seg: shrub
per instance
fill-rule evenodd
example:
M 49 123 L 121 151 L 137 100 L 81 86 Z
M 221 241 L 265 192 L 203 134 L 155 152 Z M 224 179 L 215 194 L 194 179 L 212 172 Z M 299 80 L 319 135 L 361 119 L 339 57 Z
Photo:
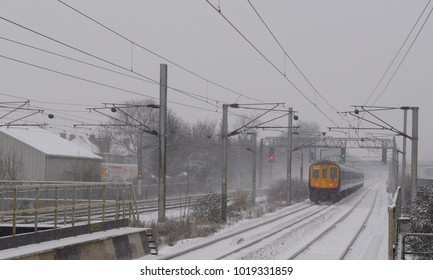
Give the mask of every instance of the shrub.
M 430 184 L 429 186 L 418 186 L 417 195 L 416 199 L 414 204 L 410 206 L 411 226 L 411 232 L 418 233 L 433 233 L 433 188 Z M 410 239 L 409 243 L 412 248 L 412 251 L 419 252 L 432 252 L 431 254 L 413 255 L 417 259 L 429 260 L 433 259 L 433 243 L 433 238 L 429 237 L 415 237 Z
M 281 179 L 273 184 L 268 192 L 267 196 L 268 202 L 273 203 L 283 204 L 286 200 L 287 190 L 286 185 L 287 187 L 287 180 Z M 291 180 L 291 198 L 292 202 L 297 202 L 305 200 L 309 194 L 308 187 L 306 183 L 298 180 Z
M 221 210 L 222 202 L 222 198 L 220 194 L 210 193 L 200 200 L 197 204 L 192 207 L 191 214 L 191 218 L 197 223 L 222 223 L 222 214 Z

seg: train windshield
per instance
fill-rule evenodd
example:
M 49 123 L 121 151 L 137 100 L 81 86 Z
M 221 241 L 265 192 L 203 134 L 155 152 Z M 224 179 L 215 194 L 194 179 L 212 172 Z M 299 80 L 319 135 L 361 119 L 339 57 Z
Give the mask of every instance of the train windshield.
M 330 178 L 334 179 L 337 178 L 337 167 L 331 167 L 330 170 Z
M 322 170 L 322 177 L 323 179 L 327 178 L 328 168 L 327 167 L 323 167 Z
M 319 178 L 320 170 L 318 167 L 313 167 L 312 170 L 312 178 Z

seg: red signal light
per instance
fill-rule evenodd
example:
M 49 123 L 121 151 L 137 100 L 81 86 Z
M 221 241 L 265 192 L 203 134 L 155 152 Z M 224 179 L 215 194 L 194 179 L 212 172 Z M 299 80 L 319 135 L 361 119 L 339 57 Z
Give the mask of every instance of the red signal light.
M 268 161 L 273 161 L 275 160 L 275 156 L 274 151 L 275 153 L 275 148 L 272 146 L 270 146 L 269 149 L 268 157 Z

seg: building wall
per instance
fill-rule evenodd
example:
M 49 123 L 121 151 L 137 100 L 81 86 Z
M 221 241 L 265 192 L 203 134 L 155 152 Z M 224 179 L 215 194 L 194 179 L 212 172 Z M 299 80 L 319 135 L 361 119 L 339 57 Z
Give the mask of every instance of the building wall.
M 132 182 L 137 179 L 138 169 L 137 164 L 128 164 L 108 163 L 101 163 L 101 181 L 120 182 Z
M 22 176 L 21 180 L 33 180 L 37 181 L 41 180 L 45 180 L 45 155 L 41 152 L 33 148 L 10 136 L 0 132 L 0 148 L 3 155 L 10 155 L 15 154 L 22 162 Z
M 95 159 L 59 157 L 47 156 L 47 173 L 46 180 L 49 181 L 100 181 L 101 179 L 100 171 L 101 167 L 101 160 Z

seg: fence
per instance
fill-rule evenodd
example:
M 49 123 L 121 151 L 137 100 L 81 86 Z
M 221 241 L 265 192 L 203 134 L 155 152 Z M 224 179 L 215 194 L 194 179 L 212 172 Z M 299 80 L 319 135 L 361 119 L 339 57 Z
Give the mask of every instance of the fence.
M 433 251 L 429 248 L 427 248 L 431 250 L 426 250 L 424 249 L 423 251 L 419 250 L 414 250 L 411 248 L 409 249 L 408 243 L 412 240 L 413 242 L 413 239 L 430 239 L 430 243 L 433 237 L 433 233 L 408 233 L 404 235 L 402 243 L 402 259 L 404 260 L 406 259 L 406 255 L 410 255 L 429 256 L 429 260 L 433 254 Z
M 128 218 L 133 223 L 138 222 L 138 211 L 134 191 L 131 183 L 100 183 L 68 182 L 10 182 L 4 181 L 0 183 L 0 224 L 7 224 L 12 226 L 12 235 L 15 236 L 17 232 L 17 225 L 32 225 L 36 233 L 41 224 L 49 225 L 55 228 L 62 226 L 73 226 L 79 224 L 88 224 Z
M 398 249 L 399 228 L 398 223 L 399 219 L 401 215 L 401 189 L 402 188 L 398 187 L 394 195 L 393 199 L 393 203 L 388 208 L 388 260 L 395 260 L 397 255 Z

